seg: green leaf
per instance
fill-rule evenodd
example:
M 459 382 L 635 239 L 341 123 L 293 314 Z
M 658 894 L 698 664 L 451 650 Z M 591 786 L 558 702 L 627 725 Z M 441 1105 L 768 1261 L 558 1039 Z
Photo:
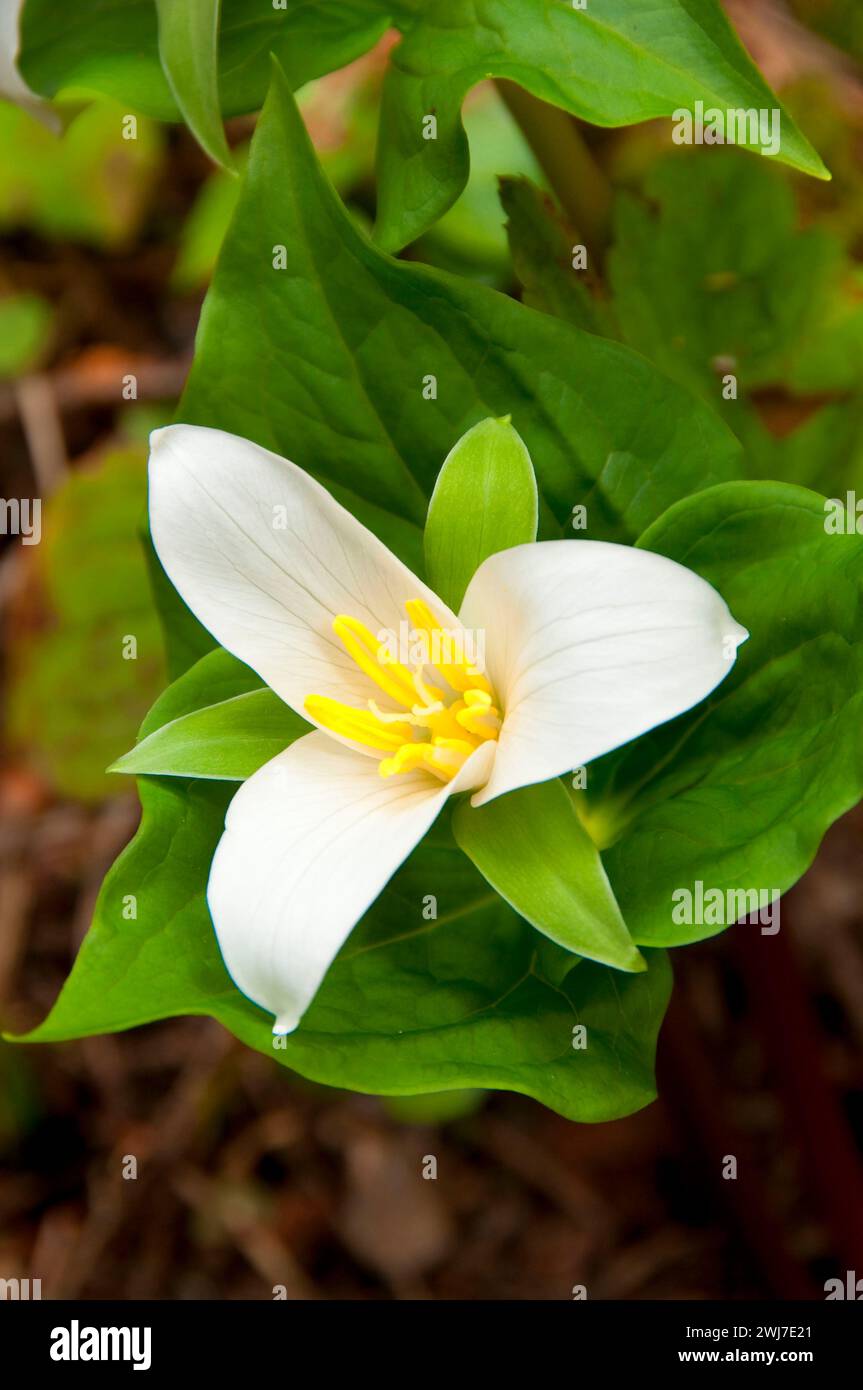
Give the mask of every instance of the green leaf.
M 58 1042 L 193 1012 L 214 1016 L 244 1042 L 315 1081 L 381 1095 L 409 1095 L 467 1087 L 497 1087 L 533 1096 L 571 1119 L 606 1120 L 631 1112 L 653 1099 L 653 1053 L 671 982 L 666 959 L 653 954 L 648 973 L 624 978 L 587 962 L 569 971 L 559 986 L 550 982 L 534 949 L 535 932 L 490 895 L 461 852 L 435 844 L 416 852 L 346 943 L 299 1029 L 279 1048 L 271 1034 L 272 1019 L 233 988 L 220 956 L 204 898 L 208 866 L 222 828 L 227 799 L 219 784 L 142 783 L 145 816 L 138 835 L 107 877 L 91 931 L 49 1019 L 27 1037 L 30 1042 Z M 422 896 L 431 882 L 438 891 L 439 921 L 421 920 Z M 586 1048 L 573 1048 L 573 1028 L 586 1026 Z M 128 894 L 135 895 L 136 918 L 129 920 Z
M 468 178 L 469 153 L 459 113 L 467 90 L 489 76 L 506 77 L 544 100 L 599 126 L 620 126 L 693 109 L 696 101 L 722 109 L 781 109 L 714 0 L 594 0 L 583 10 L 543 0 L 437 0 L 423 5 L 392 58 L 384 88 L 379 141 L 379 198 L 377 240 L 388 249 L 396 249 L 415 239 L 452 204 Z M 779 159 L 807 173 L 828 178 L 820 158 L 783 110 Z M 428 117 L 437 122 L 431 139 Z
M 166 689 L 148 712 L 139 732 L 139 739 L 144 739 L 171 722 L 249 692 L 259 691 L 267 688 L 256 672 L 223 649 L 215 648 L 199 658 Z
M 272 1019 L 236 991 L 224 968 L 206 907 L 205 887 L 210 861 L 222 828 L 228 796 L 221 784 L 149 780 L 141 784 L 144 817 L 137 837 L 110 872 L 99 899 L 94 924 L 50 1017 L 25 1040 L 44 1043 L 113 1031 L 184 1013 L 215 1016 L 242 1041 L 315 1081 L 376 1094 L 415 1094 L 470 1087 L 496 1087 L 530 1094 L 571 1119 L 596 1121 L 628 1114 L 654 1098 L 653 1063 L 656 1035 L 670 990 L 670 971 L 662 954 L 651 954 L 648 973 L 626 978 L 584 962 L 552 984 L 535 950 L 536 934 L 490 894 L 462 854 L 438 834 L 414 854 L 347 942 L 298 1031 L 278 1045 L 271 1035 Z M 421 908 L 430 883 L 438 893 L 439 920 L 425 921 Z M 572 1030 L 580 1023 L 586 1027 L 586 1047 L 576 1049 Z
M 493 291 L 422 266 L 395 261 L 380 252 L 357 230 L 320 171 L 287 84 L 278 72 L 254 138 L 240 199 L 202 315 L 194 364 L 178 418 L 230 430 L 283 454 L 318 477 L 408 563 L 413 565 L 428 499 L 443 460 L 462 433 L 485 417 L 510 414 L 536 465 L 539 484 L 557 524 L 546 514 L 544 532 L 559 535 L 576 502 L 588 505 L 591 538 L 631 540 L 672 502 L 693 490 L 739 474 L 739 447 L 710 410 L 667 381 L 635 354 L 536 313 Z M 274 247 L 289 247 L 287 270 L 273 269 Z
M 588 294 L 589 274 L 572 270 L 570 251 L 574 236 L 550 200 L 525 179 L 501 181 L 514 267 L 524 288 L 524 301 L 568 321 L 629 343 L 665 373 L 710 401 L 744 442 L 754 477 L 773 466 L 790 479 L 747 397 L 769 386 L 809 392 L 847 389 L 859 382 L 863 315 L 859 310 L 860 278 L 835 235 L 821 227 L 800 228 L 793 190 L 779 169 L 730 149 L 715 149 L 708 160 L 689 150 L 667 155 L 651 167 L 638 194 L 620 193 L 614 208 L 615 241 L 607 260 L 609 299 Z M 740 399 L 723 400 L 723 377 L 730 372 L 736 377 Z
M 156 0 L 159 54 L 171 91 L 184 118 L 203 149 L 218 164 L 229 170 L 234 166 L 226 139 L 221 117 L 218 77 L 219 22 L 221 0 Z
M 79 0 L 59 25 L 55 0 L 26 0 L 22 18 L 21 70 L 34 92 L 54 94 L 70 86 L 112 96 L 137 112 L 163 120 L 178 120 L 184 102 L 192 101 L 199 117 L 202 95 L 208 113 L 204 120 L 212 124 L 212 78 L 206 80 L 194 98 L 184 76 L 179 81 L 180 103 L 160 64 L 156 0 Z M 222 0 L 218 82 L 223 116 L 244 114 L 259 109 L 269 83 L 269 53 L 277 54 L 293 87 L 348 64 L 372 47 L 388 28 L 391 6 L 378 0 L 292 0 L 286 9 L 276 9 L 266 0 L 251 15 L 248 0 Z M 177 10 L 190 8 L 194 0 L 176 0 Z M 186 54 L 184 63 L 203 61 L 203 55 Z M 205 31 L 201 41 L 206 51 L 211 48 L 210 34 Z M 208 6 L 194 4 L 203 11 L 214 8 L 211 0 Z
M 543 182 L 542 171 L 523 133 L 497 88 L 490 83 L 475 90 L 463 113 L 465 130 L 470 143 L 471 161 L 468 183 L 454 205 L 420 240 L 416 248 L 416 259 L 479 280 L 496 288 L 510 290 L 512 267 L 505 231 L 501 224 L 498 179 L 501 170 Z
M 671 975 L 664 953 L 649 953 L 647 973 L 625 978 L 575 958 L 536 933 L 497 898 L 454 843 L 441 820 L 351 934 L 297 1033 L 274 1044 L 271 1017 L 241 995 L 225 971 L 206 904 L 206 883 L 232 790 L 222 782 L 149 777 L 139 783 L 144 815 L 136 837 L 109 872 L 99 896 L 92 926 L 52 1013 L 25 1041 L 52 1042 L 117 1030 L 183 1014 L 207 1014 L 219 1020 L 242 1041 L 313 1080 L 375 1094 L 408 1095 L 475 1087 L 498 1087 L 529 1094 L 574 1120 L 605 1120 L 637 1110 L 654 1097 L 653 1064 L 657 1033 L 670 995 Z M 256 675 L 224 651 L 214 651 L 176 682 L 153 708 L 142 730 L 148 735 L 218 694 L 228 699 L 255 688 Z M 574 1047 L 574 1026 L 586 1028 L 586 1047 Z M 434 889 L 437 915 L 429 921 L 424 910 Z
M 724 923 L 674 921 L 675 892 L 696 893 L 698 882 L 721 891 L 787 891 L 808 867 L 828 826 L 860 800 L 863 783 L 863 536 L 826 533 L 824 499 L 803 489 L 776 483 L 735 483 L 712 489 L 676 506 L 647 531 L 638 544 L 664 554 L 701 574 L 722 593 L 736 619 L 751 631 L 731 675 L 697 709 L 589 766 L 583 811 L 594 840 L 609 847 L 602 856 L 629 929 L 638 943 L 676 945 L 714 934 Z
M 520 789 L 474 809 L 466 798 L 455 808 L 452 824 L 456 841 L 496 891 L 534 927 L 566 950 L 624 971 L 644 971 L 646 962 L 632 940 L 603 867 L 599 852 L 580 822 L 567 789 L 558 779 Z
M 114 763 L 107 771 L 120 773 L 175 776 L 236 781 L 243 781 L 295 740 L 311 730 L 311 726 L 293 711 L 270 690 L 266 688 L 245 693 L 182 716 L 152 733 Z
M 555 105 L 600 126 L 618 126 L 691 109 L 699 99 L 708 107 L 770 110 L 780 107 L 724 18 L 716 0 L 606 0 L 579 11 L 558 0 L 315 0 L 277 10 L 265 4 L 250 24 L 247 0 L 223 0 L 217 76 L 223 116 L 242 114 L 259 108 L 268 83 L 268 54 L 277 55 L 292 89 L 346 64 L 371 48 L 394 23 L 405 32 L 385 84 L 379 139 L 379 240 L 392 250 L 418 237 L 452 205 L 467 182 L 469 155 L 459 112 L 468 89 L 491 75 L 506 77 Z M 69 86 L 111 95 L 144 114 L 172 121 L 183 111 L 206 147 L 218 148 L 210 14 L 214 0 L 199 0 L 188 21 L 199 23 L 203 32 L 196 49 L 181 40 L 167 57 L 170 84 L 159 63 L 156 0 L 77 0 L 74 16 L 58 26 L 54 0 L 26 0 L 22 22 L 21 72 L 33 90 L 50 97 Z M 828 177 L 820 159 L 783 110 L 780 160 L 819 177 Z M 434 140 L 424 138 L 424 120 L 433 115 L 438 122 Z
M 800 394 L 854 389 L 861 380 L 863 313 L 860 309 L 861 276 L 836 236 L 822 227 L 800 229 L 793 191 L 778 169 L 733 150 L 716 149 L 708 160 L 683 150 L 659 159 L 651 168 L 637 197 L 628 191 L 618 196 L 614 217 L 616 240 L 607 262 L 612 299 L 589 296 L 584 272 L 573 271 L 569 253 L 574 237 L 549 199 L 525 179 L 501 181 L 514 267 L 524 287 L 524 301 L 603 335 L 622 338 L 670 375 L 711 402 L 744 444 L 748 472 L 753 478 L 776 477 L 829 491 L 860 486 L 859 400 L 823 407 L 791 432 L 774 437 L 763 422 L 756 393 L 771 387 Z M 726 372 L 735 375 L 739 398 L 725 401 L 722 386 Z
M 448 455 L 437 478 L 429 507 L 424 536 L 426 571 L 430 586 L 457 612 L 470 579 L 483 560 L 498 551 L 536 540 L 538 513 L 537 486 L 530 455 L 507 417 L 499 420 L 487 419 L 476 425 L 461 438 Z

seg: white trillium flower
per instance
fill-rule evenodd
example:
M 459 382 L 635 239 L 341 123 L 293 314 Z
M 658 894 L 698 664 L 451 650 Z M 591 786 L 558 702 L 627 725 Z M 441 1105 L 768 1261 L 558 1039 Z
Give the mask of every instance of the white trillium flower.
M 217 430 L 178 424 L 153 433 L 150 466 L 151 535 L 163 567 L 189 608 L 225 649 L 253 668 L 279 697 L 316 726 L 251 776 L 234 796 L 210 873 L 208 903 L 225 963 L 240 991 L 275 1016 L 274 1033 L 294 1030 L 350 932 L 453 795 L 471 791 L 474 806 L 581 766 L 693 707 L 729 673 L 745 633 L 718 593 L 698 575 L 658 554 L 616 544 L 574 539 L 520 545 L 487 558 L 473 575 L 458 616 L 303 469 L 248 441 Z M 397 660 L 387 637 L 403 630 L 406 616 L 430 662 Z M 484 638 L 484 669 L 468 661 L 477 632 Z

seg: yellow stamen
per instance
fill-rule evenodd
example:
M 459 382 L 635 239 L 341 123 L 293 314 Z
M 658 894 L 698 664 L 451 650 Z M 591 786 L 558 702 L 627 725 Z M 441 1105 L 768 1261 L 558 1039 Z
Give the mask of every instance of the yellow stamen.
M 400 773 L 420 769 L 430 772 L 444 782 L 451 780 L 461 768 L 466 760 L 475 749 L 474 745 L 462 740 L 441 739 L 431 742 L 407 744 L 392 757 L 381 760 L 380 776 L 387 777 Z
M 468 732 L 484 740 L 497 740 L 501 726 L 501 721 L 498 711 L 490 704 L 488 708 L 466 708 L 458 712 L 455 717 L 459 725 Z
M 464 733 L 459 723 L 458 716 L 463 707 L 463 701 L 457 701 L 448 708 L 440 703 L 422 710 L 418 705 L 414 709 L 414 719 L 417 726 L 429 730 L 434 741 L 443 738 L 464 739 Z
M 430 663 L 441 673 L 452 688 L 460 693 L 474 688 L 492 696 L 491 686 L 483 674 L 466 660 L 463 643 L 454 638 L 435 617 L 424 600 L 409 600 L 404 604 L 414 629 L 425 635 L 431 656 Z
M 389 777 L 404 772 L 422 769 L 433 772 L 443 780 L 449 780 L 447 776 L 439 773 L 431 763 L 431 756 L 433 752 L 433 746 L 429 743 L 414 743 L 405 745 L 392 756 L 381 761 L 379 770 L 382 777 Z
M 304 702 L 305 710 L 313 721 L 339 735 L 381 751 L 392 751 L 411 741 L 413 733 L 410 723 L 381 722 L 374 712 L 360 710 L 327 697 L 311 695 Z
M 425 658 L 411 655 L 412 670 L 395 659 L 362 622 L 345 614 L 337 616 L 332 628 L 360 669 L 401 709 L 382 709 L 371 699 L 365 711 L 321 695 L 308 695 L 304 707 L 310 718 L 329 731 L 382 754 L 378 770 L 383 778 L 419 769 L 446 783 L 451 780 L 474 752 L 487 740 L 497 740 L 502 718 L 494 703 L 494 692 L 486 677 L 466 659 L 462 641 L 445 630 L 423 600 L 409 600 L 405 606 L 414 630 L 425 639 Z
M 349 654 L 359 667 L 388 695 L 409 708 L 415 702 L 416 692 L 411 673 L 389 655 L 384 644 L 379 642 L 363 623 L 347 615 L 338 615 L 334 621 L 333 630 L 343 643 Z

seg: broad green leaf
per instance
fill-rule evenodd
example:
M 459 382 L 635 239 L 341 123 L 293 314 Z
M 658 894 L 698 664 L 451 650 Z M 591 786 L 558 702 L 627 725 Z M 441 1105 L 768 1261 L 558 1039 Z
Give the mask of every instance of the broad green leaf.
M 562 983 L 551 983 L 536 950 L 537 935 L 496 898 L 461 853 L 438 831 L 411 858 L 347 942 L 298 1031 L 276 1046 L 271 1033 L 272 1019 L 237 992 L 224 969 L 205 903 L 205 883 L 229 798 L 221 784 L 147 780 L 140 785 L 145 814 L 137 837 L 110 872 L 97 905 L 95 921 L 50 1017 L 26 1039 L 44 1043 L 113 1031 L 180 1014 L 206 1014 L 218 1019 L 244 1042 L 314 1081 L 376 1094 L 394 1095 L 477 1087 L 508 1088 L 534 1097 L 571 1119 L 597 1121 L 629 1113 L 652 1100 L 654 1043 L 670 990 L 670 971 L 662 953 L 651 953 L 647 974 L 626 977 L 586 962 L 563 974 Z M 431 886 L 437 894 L 438 919 L 424 920 L 421 908 Z M 576 1047 L 575 1026 L 586 1027 L 585 1047 Z
M 139 731 L 139 739 L 145 739 L 171 722 L 247 693 L 267 689 L 257 673 L 222 648 L 217 647 L 198 658 L 164 691 L 149 711 Z
M 709 108 L 766 110 L 781 109 L 714 0 L 593 0 L 583 9 L 542 0 L 439 0 L 423 5 L 393 55 L 384 88 L 379 145 L 379 199 L 377 240 L 391 250 L 414 240 L 452 204 L 466 181 L 470 157 L 459 111 L 468 89 L 489 75 L 508 78 L 539 97 L 599 126 L 620 126 L 693 109 L 699 99 Z M 811 175 L 828 177 L 820 159 L 783 110 L 779 159 Z
M 233 161 L 225 136 L 221 115 L 218 75 L 219 28 L 221 0 L 156 0 L 159 55 L 170 89 L 184 118 L 204 150 L 218 164 L 228 169 L 232 168 Z
M 283 454 L 318 477 L 408 563 L 414 565 L 428 499 L 442 462 L 462 433 L 485 417 L 510 414 L 535 463 L 540 487 L 560 527 L 578 502 L 587 504 L 591 537 L 629 540 L 681 495 L 739 473 L 739 447 L 711 412 L 626 349 L 575 330 L 485 288 L 419 265 L 397 262 L 380 252 L 357 230 L 321 173 L 287 85 L 278 72 L 254 139 L 240 200 L 204 307 L 195 360 L 179 418 L 232 431 Z M 287 269 L 274 268 L 274 248 L 287 247 Z M 560 534 L 548 520 L 547 534 Z
M 29 622 L 17 623 L 9 643 L 7 708 L 9 737 L 36 764 L 48 781 L 65 795 L 94 800 L 116 792 L 119 784 L 105 776 L 104 767 L 131 743 L 143 715 L 164 682 L 163 644 L 138 533 L 146 502 L 146 468 L 143 450 L 131 448 L 110 453 L 93 466 L 78 469 L 41 508 L 41 543 L 21 550 L 34 571 L 30 591 L 37 604 Z
M 466 798 L 455 808 L 452 824 L 456 841 L 496 891 L 529 922 L 564 949 L 624 971 L 641 971 L 647 968 L 628 931 L 594 843 L 579 821 L 569 792 L 557 779 L 518 790 L 474 809 Z
M 206 904 L 206 882 L 233 788 L 220 782 L 148 777 L 139 782 L 143 813 L 138 833 L 104 880 L 91 929 L 51 1015 L 26 1040 L 46 1042 L 115 1031 L 167 1017 L 203 1013 L 218 1019 L 242 1041 L 313 1080 L 377 1094 L 408 1095 L 476 1087 L 499 1087 L 529 1094 L 574 1120 L 604 1120 L 637 1110 L 654 1097 L 653 1063 L 657 1033 L 668 1001 L 672 977 L 663 952 L 649 952 L 647 974 L 613 978 L 610 970 L 575 959 L 525 924 L 498 899 L 453 842 L 445 821 L 440 821 L 350 936 L 298 1031 L 278 1046 L 271 1035 L 272 1018 L 240 994 L 225 971 Z M 256 675 L 224 651 L 214 651 L 169 688 L 144 722 L 145 736 L 220 696 L 226 700 L 255 689 Z M 573 1031 L 579 1024 L 587 1030 L 582 1048 Z M 436 916 L 428 917 L 429 892 L 434 892 Z
M 863 335 L 860 270 L 844 253 L 839 237 L 821 225 L 801 229 L 792 186 L 777 168 L 728 149 L 713 151 L 709 160 L 687 151 L 664 157 L 650 170 L 639 193 L 620 193 L 614 211 L 615 242 L 607 260 L 609 298 L 589 294 L 590 273 L 571 268 L 572 235 L 551 200 L 525 180 L 501 180 L 501 190 L 514 266 L 524 289 L 524 301 L 591 331 L 621 339 L 648 357 L 656 366 L 715 405 L 749 449 L 757 418 L 746 397 L 769 386 L 809 394 L 850 389 L 860 384 Z M 726 373 L 734 374 L 739 398 L 725 402 L 721 391 Z
M 524 301 L 577 325 L 628 342 L 667 374 L 712 402 L 750 450 L 758 419 L 746 398 L 769 386 L 811 393 L 849 389 L 860 383 L 863 337 L 860 270 L 844 255 L 839 237 L 819 225 L 800 229 L 793 189 L 779 169 L 733 150 L 719 150 L 706 159 L 685 151 L 664 157 L 650 170 L 639 193 L 620 193 L 614 211 L 615 240 L 607 261 L 609 298 L 589 294 L 590 273 L 571 268 L 572 236 L 552 202 L 526 180 L 503 180 L 501 190 L 515 270 L 524 288 Z M 734 375 L 739 398 L 726 402 L 721 391 L 727 372 Z
M 497 88 L 491 83 L 475 89 L 462 115 L 470 145 L 471 157 L 468 182 L 455 203 L 416 245 L 416 259 L 450 271 L 465 274 L 498 288 L 510 289 L 512 268 L 505 230 L 501 224 L 498 180 L 502 169 L 514 176 L 522 175 L 542 184 L 544 177 L 525 137 Z
M 244 693 L 180 717 L 150 734 L 107 770 L 118 773 L 160 775 L 238 781 L 243 781 L 291 743 L 312 729 L 310 725 L 293 711 L 268 688 Z
M 372 47 L 392 24 L 406 35 L 393 55 L 381 112 L 379 240 L 391 249 L 412 241 L 448 210 L 467 181 L 469 155 L 459 111 L 468 89 L 491 75 L 509 78 L 534 94 L 597 125 L 618 126 L 693 108 L 699 99 L 707 108 L 782 110 L 731 29 L 716 0 L 603 0 L 578 11 L 562 0 L 356 0 L 308 0 L 277 9 L 263 4 L 254 24 L 249 23 L 247 0 L 223 0 L 218 79 L 223 115 L 257 110 L 266 91 L 268 54 L 276 54 L 293 88 L 347 63 Z M 156 0 L 77 0 L 74 18 L 59 26 L 53 0 L 27 0 L 23 13 L 20 67 L 32 89 L 50 97 L 69 85 L 114 96 L 144 114 L 170 120 L 179 116 L 178 102 L 159 63 Z M 808 173 L 826 178 L 823 163 L 783 110 L 779 159 Z M 182 107 L 201 136 L 200 81 L 196 108 L 189 108 L 187 82 L 181 81 Z M 206 130 L 213 139 L 212 83 L 209 79 Z M 438 122 L 431 139 L 425 122 L 431 116 Z
M 801 229 L 792 189 L 776 169 L 725 149 L 706 161 L 682 154 L 662 160 L 647 177 L 643 199 L 623 195 L 616 208 L 616 244 L 608 260 L 614 312 L 624 338 L 669 374 L 711 400 L 744 444 L 749 475 L 801 482 L 833 492 L 856 486 L 859 479 L 859 402 L 828 406 L 789 434 L 775 438 L 762 421 L 754 393 L 770 388 L 809 395 L 858 389 L 863 371 L 863 320 L 860 271 L 847 257 L 837 236 L 820 225 Z M 738 399 L 725 401 L 721 389 L 726 373 L 734 374 Z
M 70 87 L 113 97 L 138 112 L 161 120 L 179 119 L 179 112 L 159 60 L 156 0 L 78 0 L 73 13 L 67 13 L 60 25 L 54 0 L 26 0 L 21 15 L 21 44 L 17 64 L 32 90 L 53 96 Z
M 178 120 L 181 107 L 160 64 L 156 0 L 78 0 L 59 22 L 55 0 L 26 0 L 22 18 L 21 70 L 33 90 L 45 95 L 71 86 L 115 97 L 133 110 L 158 119 Z M 249 0 L 222 0 L 218 82 L 223 116 L 248 113 L 260 108 L 269 82 L 270 53 L 277 54 L 293 87 L 347 64 L 373 46 L 389 26 L 392 6 L 377 0 L 292 0 L 283 9 L 263 0 L 251 15 Z M 176 0 L 177 10 L 191 8 L 194 0 Z
M 483 560 L 498 551 L 536 540 L 538 513 L 537 486 L 530 455 L 507 417 L 481 421 L 459 440 L 445 460 L 432 492 L 424 535 L 426 571 L 430 586 L 457 612 L 470 579 Z
M 643 944 L 680 944 L 716 933 L 722 923 L 673 921 L 674 892 L 695 893 L 697 883 L 721 890 L 786 891 L 808 867 L 828 826 L 861 799 L 863 782 L 863 536 L 827 534 L 824 499 L 801 488 L 775 483 L 737 483 L 714 488 L 673 507 L 638 542 L 695 570 L 716 587 L 751 636 L 740 650 L 734 670 L 703 705 L 588 767 L 583 816 L 595 840 L 609 847 L 602 856 L 633 939 Z
M 822 408 L 789 433 L 786 423 L 777 437 L 764 423 L 757 393 L 772 388 L 799 395 L 853 390 L 860 384 L 863 358 L 863 320 L 860 271 L 843 251 L 838 237 L 820 226 L 801 230 L 792 190 L 777 169 L 732 150 L 715 150 L 705 161 L 687 151 L 664 157 L 650 169 L 639 195 L 621 194 L 615 209 L 616 242 L 608 258 L 610 296 L 588 294 L 586 273 L 573 270 L 570 258 L 572 235 L 549 199 L 523 179 L 501 181 L 514 265 L 528 302 L 566 320 L 624 340 L 715 407 L 744 445 L 748 474 L 754 478 L 775 477 L 832 492 L 860 485 L 860 437 L 858 397 Z M 726 373 L 734 374 L 737 399 L 723 399 Z

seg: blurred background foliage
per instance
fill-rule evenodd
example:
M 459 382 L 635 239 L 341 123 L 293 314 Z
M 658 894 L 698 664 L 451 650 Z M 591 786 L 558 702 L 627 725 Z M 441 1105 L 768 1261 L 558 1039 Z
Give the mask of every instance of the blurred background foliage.
M 105 451 L 93 465 L 82 464 L 43 506 L 41 543 L 33 548 L 33 572 L 28 581 L 28 601 L 35 611 L 31 622 L 24 619 L 10 655 L 9 730 L 12 740 L 32 750 L 41 775 L 51 780 L 61 794 L 91 799 L 112 792 L 104 771 L 140 720 L 142 699 L 153 700 L 165 684 L 161 634 L 150 592 L 149 577 L 143 549 L 135 542 L 144 525 L 146 502 L 146 450 L 139 445 Z
M 726 1296 L 730 1290 L 806 1296 L 802 1264 L 827 1258 L 831 1239 L 809 1218 L 804 1184 L 786 1157 L 789 1120 L 746 1028 L 745 980 L 727 942 L 694 949 L 672 1021 L 663 1104 L 588 1137 L 516 1097 L 496 1097 L 483 1132 L 469 1128 L 481 1094 L 398 1102 L 378 1111 L 357 1096 L 337 1103 L 300 1083 L 292 1099 L 261 1057 L 239 1055 L 211 1024 L 170 1023 L 170 1046 L 156 1030 L 35 1055 L 0 1045 L 0 1157 L 17 1163 L 0 1272 L 29 1269 L 33 1239 L 67 1295 L 114 1288 L 92 1261 L 127 1229 L 99 1165 L 124 1143 L 181 1165 L 173 1196 L 196 1224 L 128 1277 L 125 1290 L 214 1296 L 231 1278 L 238 1297 L 255 1284 L 232 1272 L 237 1258 L 266 1281 L 274 1259 L 264 1232 L 275 1224 L 291 1249 L 310 1249 L 320 1287 L 352 1296 L 422 1290 L 429 1270 L 448 1270 L 436 1288 L 453 1296 L 549 1296 L 581 1260 L 601 1259 L 606 1296 Z M 185 130 L 136 117 L 135 139 L 124 139 L 124 107 L 64 96 L 59 139 L 25 112 L 0 101 L 0 469 L 2 497 L 42 499 L 42 544 L 26 547 L 0 535 L 4 732 L 0 753 L 0 1007 L 9 1026 L 23 1029 L 47 1011 L 86 925 L 102 873 L 133 830 L 137 810 L 130 787 L 102 770 L 133 743 L 139 722 L 165 682 L 164 655 L 144 557 L 146 434 L 171 418 L 189 366 L 199 310 L 236 202 L 239 180 L 212 167 Z M 753 55 L 834 174 L 823 184 L 734 149 L 676 149 L 667 123 L 581 134 L 611 208 L 604 242 L 583 273 L 571 264 L 582 235 L 555 203 L 536 158 L 496 86 L 476 87 L 464 108 L 473 164 L 469 184 L 453 208 L 405 255 L 481 281 L 590 332 L 623 340 L 711 404 L 744 444 L 749 475 L 798 481 L 835 496 L 863 488 L 863 11 L 857 0 L 730 1 L 728 7 Z M 863 975 L 857 929 L 859 830 L 844 824 L 792 899 L 837 923 L 832 945 L 805 936 L 828 1030 L 831 1061 L 855 1127 L 863 1133 L 859 1045 L 863 1021 Z M 370 227 L 375 205 L 374 140 L 388 36 L 371 54 L 302 90 L 301 107 L 327 172 L 360 225 Z M 756 1218 L 760 1195 L 742 1192 L 729 1228 L 720 1199 L 706 1198 L 692 1167 L 713 1123 L 691 1087 L 730 1106 L 770 1175 L 798 1263 L 783 1264 Z M 464 1183 L 457 1200 L 404 1195 L 405 1152 L 448 1152 Z M 136 1105 L 170 1075 L 168 1119 L 137 1122 Z M 255 121 L 239 117 L 226 128 L 241 169 Z M 61 1252 L 70 1221 L 91 1266 L 77 1275 Z M 196 1246 L 197 1274 L 167 1272 L 180 1238 Z M 456 1248 L 452 1229 L 470 1211 L 477 1238 Z M 494 1267 L 507 1240 L 520 1251 L 521 1271 Z M 279 1189 L 292 1163 L 303 1202 Z M 692 1019 L 700 1020 L 710 1045 L 699 1054 Z M 345 1183 L 332 1177 L 333 1154 L 344 1157 Z M 203 1126 L 194 1130 L 186 1115 L 190 1095 Z M 729 373 L 737 380 L 737 399 L 722 398 Z M 136 637 L 136 660 L 122 656 L 127 636 Z M 191 1039 L 181 1065 L 176 1039 Z

